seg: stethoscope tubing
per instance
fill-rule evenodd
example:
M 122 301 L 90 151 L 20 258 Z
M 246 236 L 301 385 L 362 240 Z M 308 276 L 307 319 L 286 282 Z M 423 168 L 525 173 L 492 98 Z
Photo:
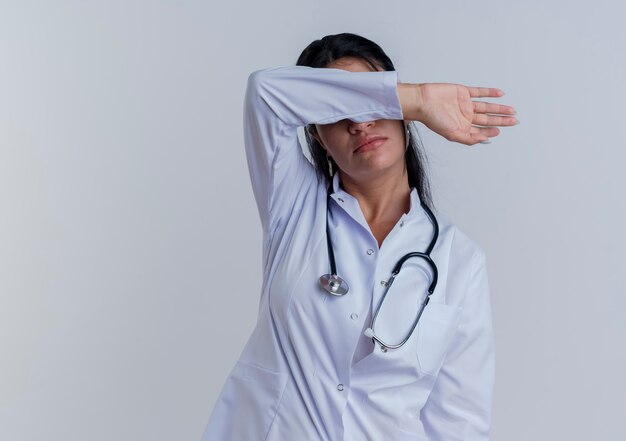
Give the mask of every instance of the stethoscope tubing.
M 425 252 L 411 252 L 406 254 L 397 262 L 392 271 L 392 275 L 386 284 L 386 287 L 378 303 L 371 322 L 371 326 L 365 330 L 365 335 L 369 337 L 374 341 L 379 343 L 384 351 L 388 348 L 392 349 L 396 349 L 405 344 L 413 333 L 419 321 L 428 302 L 436 287 L 438 279 L 438 272 L 437 267 L 430 255 L 436 244 L 439 233 L 439 228 L 438 223 L 434 215 L 427 205 L 422 202 L 421 206 L 427 214 L 433 226 L 433 236 L 430 243 Z M 404 263 L 409 259 L 414 257 L 418 257 L 424 259 L 428 264 L 432 271 L 432 281 L 428 289 L 428 294 L 424 300 L 407 336 L 399 344 L 390 344 L 383 341 L 375 335 L 374 330 L 375 324 L 379 313 L 386 296 L 396 277 L 399 273 Z M 328 186 L 327 197 L 326 224 L 326 232 L 327 244 L 331 273 L 320 276 L 320 283 L 325 290 L 330 294 L 336 296 L 343 296 L 348 292 L 349 288 L 347 282 L 337 275 L 335 258 L 329 230 L 328 217 L 332 188 L 332 179 Z

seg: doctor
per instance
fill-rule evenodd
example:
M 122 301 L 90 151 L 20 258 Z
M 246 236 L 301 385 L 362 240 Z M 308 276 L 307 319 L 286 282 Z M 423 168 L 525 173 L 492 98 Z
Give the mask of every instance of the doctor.
M 251 180 L 263 230 L 263 279 L 257 325 L 225 383 L 203 435 L 202 441 L 454 441 L 488 441 L 495 365 L 486 259 L 482 248 L 441 214 L 433 214 L 421 148 L 407 122 L 418 121 L 450 141 L 473 145 L 500 134 L 497 127 L 517 124 L 513 107 L 471 100 L 480 97 L 501 97 L 499 89 L 467 87 L 456 84 L 423 84 L 401 83 L 390 59 L 377 44 L 359 35 L 344 33 L 314 41 L 302 53 L 296 65 L 257 70 L 249 76 L 244 105 L 244 139 Z M 312 161 L 303 156 L 296 128 L 304 126 Z M 406 260 L 396 276 L 397 261 L 410 253 L 422 253 Z

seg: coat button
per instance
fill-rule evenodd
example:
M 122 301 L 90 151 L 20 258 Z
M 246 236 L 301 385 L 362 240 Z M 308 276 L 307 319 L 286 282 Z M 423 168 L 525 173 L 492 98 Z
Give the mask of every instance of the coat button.
M 373 249 L 368 249 L 367 252 L 368 255 L 372 255 L 374 253 Z
M 387 286 L 387 281 L 383 280 L 381 280 L 380 283 L 383 287 Z
M 352 313 L 351 312 L 350 317 L 352 320 L 356 320 L 358 318 L 358 314 L 356 313 Z
M 342 391 L 344 390 L 344 388 L 343 384 L 338 384 L 337 386 L 337 390 Z

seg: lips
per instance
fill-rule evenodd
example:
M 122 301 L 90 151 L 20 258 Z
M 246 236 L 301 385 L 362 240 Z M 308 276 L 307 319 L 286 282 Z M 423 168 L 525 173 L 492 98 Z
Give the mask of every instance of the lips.
M 383 143 L 387 138 L 383 136 L 379 135 L 372 135 L 365 137 L 354 151 L 356 153 L 367 150 L 377 147 Z

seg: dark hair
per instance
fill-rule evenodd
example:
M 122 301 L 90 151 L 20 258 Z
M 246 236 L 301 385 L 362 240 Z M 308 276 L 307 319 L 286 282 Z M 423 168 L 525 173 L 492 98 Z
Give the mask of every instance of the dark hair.
M 393 63 L 380 46 L 370 40 L 358 35 L 350 33 L 342 33 L 333 35 L 328 35 L 319 40 L 315 40 L 306 47 L 298 58 L 296 65 L 322 68 L 330 63 L 343 57 L 352 57 L 361 59 L 371 66 L 373 70 L 395 71 Z M 412 127 L 412 123 L 407 121 L 407 126 L 411 129 L 409 135 L 409 145 L 405 154 L 405 164 L 408 176 L 409 185 L 416 188 L 421 201 L 433 210 L 433 205 L 428 178 L 425 170 L 426 158 L 421 140 L 416 128 Z M 327 183 L 332 179 L 328 170 L 328 162 L 326 152 L 310 132 L 314 129 L 313 125 L 308 125 L 305 129 L 305 135 L 313 163 L 317 171 L 318 179 L 325 179 Z M 332 158 L 333 170 L 337 170 L 337 165 Z

